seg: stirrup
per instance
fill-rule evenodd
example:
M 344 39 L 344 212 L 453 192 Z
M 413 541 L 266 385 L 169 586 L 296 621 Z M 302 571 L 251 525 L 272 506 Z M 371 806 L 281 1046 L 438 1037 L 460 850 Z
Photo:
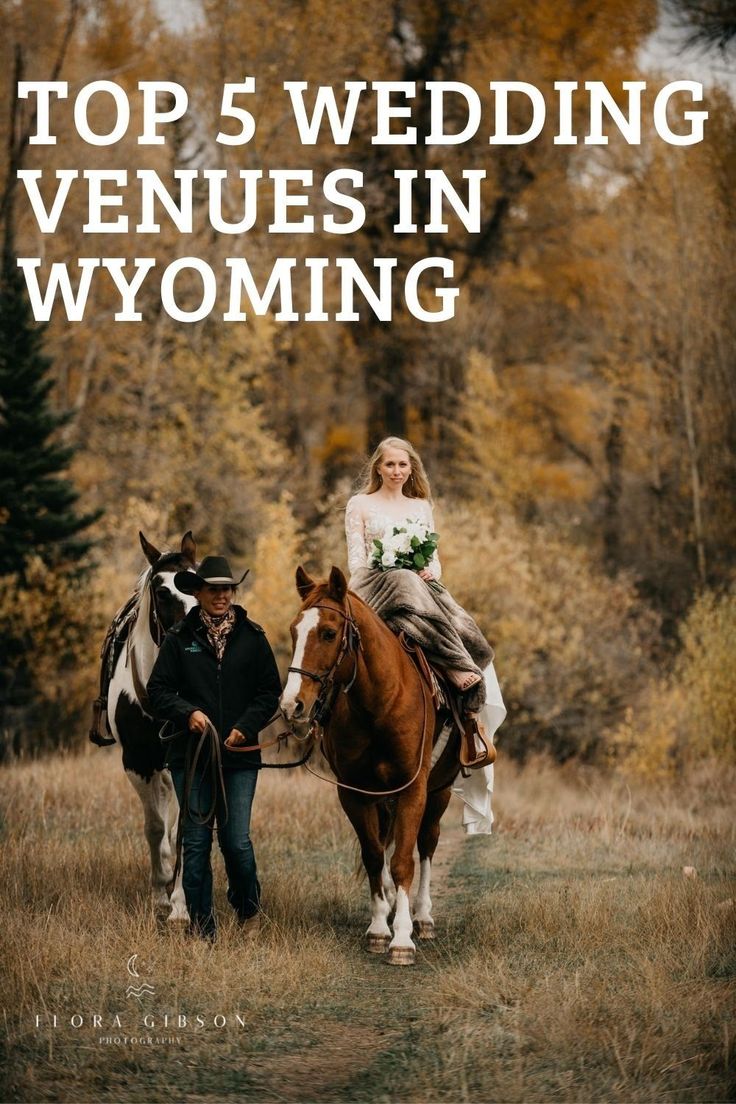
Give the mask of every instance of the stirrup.
M 101 731 L 103 714 L 106 714 L 106 701 L 102 698 L 98 698 L 92 704 L 92 724 L 88 734 L 89 741 L 97 746 L 102 747 L 109 746 L 115 744 L 116 740 L 110 736 L 103 735 Z M 106 720 L 104 725 L 107 727 Z
M 464 775 L 466 770 L 477 769 L 494 763 L 496 758 L 496 749 L 487 736 L 485 730 L 475 717 L 468 717 L 466 721 L 460 744 L 459 759 Z

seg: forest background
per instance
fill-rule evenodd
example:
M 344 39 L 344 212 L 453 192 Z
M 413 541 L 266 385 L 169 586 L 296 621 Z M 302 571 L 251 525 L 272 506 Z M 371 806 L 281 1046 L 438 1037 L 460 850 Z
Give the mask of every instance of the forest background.
M 446 581 L 492 639 L 509 715 L 501 734 L 504 752 L 606 761 L 653 778 L 670 775 L 705 755 L 734 760 L 736 597 L 734 586 L 736 394 L 734 301 L 736 258 L 736 116 L 732 95 L 703 60 L 708 118 L 702 144 L 667 146 L 651 128 L 651 105 L 658 89 L 683 73 L 658 71 L 645 47 L 664 15 L 709 33 L 698 2 L 660 8 L 654 0 L 466 4 L 449 0 L 395 0 L 369 6 L 345 0 L 338 13 L 325 0 L 205 1 L 188 5 L 186 21 L 146 0 L 2 0 L 0 140 L 4 281 L 0 328 L 0 572 L 0 734 L 4 756 L 84 745 L 103 632 L 143 566 L 137 530 L 162 548 L 192 528 L 201 552 L 223 552 L 251 572 L 242 603 L 264 625 L 285 668 L 297 562 L 319 571 L 344 562 L 343 510 L 367 454 L 386 433 L 408 436 L 421 452 L 432 480 Z M 175 168 L 303 167 L 318 179 L 342 162 L 333 145 L 296 146 L 276 90 L 287 79 L 336 85 L 346 80 L 462 80 L 483 94 L 490 80 L 524 80 L 541 88 L 552 106 L 554 80 L 647 81 L 641 145 L 627 145 L 611 124 L 607 146 L 554 146 L 554 110 L 540 139 L 523 146 L 489 147 L 485 130 L 463 147 L 373 147 L 370 112 L 359 113 L 349 159 L 370 181 L 366 226 L 347 241 L 318 233 L 274 242 L 264 220 L 235 244 L 206 226 L 183 238 L 164 216 L 154 250 L 161 264 L 192 253 L 221 271 L 226 255 L 244 255 L 261 281 L 278 255 L 353 256 L 368 270 L 373 256 L 397 256 L 403 269 L 430 252 L 453 258 L 461 289 L 454 320 L 430 326 L 397 309 L 390 324 L 365 311 L 360 323 L 278 324 L 270 314 L 235 325 L 212 319 L 184 326 L 163 313 L 155 285 L 142 296 L 143 322 L 115 324 L 112 285 L 94 284 L 83 322 L 69 324 L 59 310 L 43 328 L 32 324 L 9 257 L 38 255 L 47 263 L 88 255 L 82 201 L 72 196 L 57 234 L 42 236 L 14 180 L 18 167 L 154 168 L 166 179 Z M 136 126 L 114 148 L 84 146 L 65 112 L 54 113 L 60 148 L 29 146 L 30 109 L 13 95 L 17 79 L 114 80 L 128 90 L 135 120 L 138 80 L 176 80 L 190 92 L 190 109 L 165 147 L 138 147 Z M 482 232 L 470 236 L 452 217 L 445 236 L 395 236 L 388 183 L 396 168 L 442 168 L 459 182 L 461 168 L 486 168 Z M 245 148 L 216 145 L 222 85 L 256 75 L 257 138 Z M 133 232 L 95 239 L 102 256 L 151 255 Z

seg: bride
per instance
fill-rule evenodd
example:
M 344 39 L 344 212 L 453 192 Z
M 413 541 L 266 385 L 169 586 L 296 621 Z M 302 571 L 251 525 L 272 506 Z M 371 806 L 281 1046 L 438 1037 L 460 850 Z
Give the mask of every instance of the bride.
M 479 713 L 489 741 L 506 714 L 493 667 L 493 652 L 474 620 L 439 583 L 442 569 L 436 548 L 426 565 L 416 570 L 401 568 L 387 570 L 374 541 L 382 546 L 395 540 L 395 530 L 434 532 L 429 480 L 417 450 L 406 440 L 389 436 L 379 444 L 369 462 L 363 487 L 346 505 L 346 531 L 350 588 L 369 605 L 397 632 L 402 630 L 422 647 L 429 659 L 441 667 L 458 691 L 462 710 L 471 725 L 476 726 Z

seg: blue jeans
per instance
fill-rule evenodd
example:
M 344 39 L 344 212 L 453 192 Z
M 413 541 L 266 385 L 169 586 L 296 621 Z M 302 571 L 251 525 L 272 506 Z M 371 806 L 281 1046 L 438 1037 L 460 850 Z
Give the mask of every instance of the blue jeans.
M 218 797 L 215 816 L 219 845 L 224 858 L 228 881 L 228 899 L 242 922 L 259 911 L 260 887 L 257 877 L 255 856 L 250 836 L 250 818 L 258 771 L 246 769 L 223 772 L 227 805 L 227 819 L 221 793 Z M 212 823 L 201 825 L 188 816 L 182 820 L 183 887 L 192 928 L 207 938 L 214 938 L 216 929 L 213 907 L 211 853 L 214 828 Z M 206 814 L 212 803 L 211 782 L 209 776 L 197 776 L 188 801 L 192 814 Z M 185 772 L 183 765 L 170 768 L 178 799 L 182 804 Z

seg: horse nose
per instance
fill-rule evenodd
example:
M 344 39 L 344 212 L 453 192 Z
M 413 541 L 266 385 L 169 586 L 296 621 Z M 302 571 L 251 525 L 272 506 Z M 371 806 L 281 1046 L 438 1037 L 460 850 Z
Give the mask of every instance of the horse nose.
M 301 717 L 304 713 L 304 704 L 300 698 L 291 698 L 283 697 L 281 704 L 281 708 L 288 721 L 292 721 Z

